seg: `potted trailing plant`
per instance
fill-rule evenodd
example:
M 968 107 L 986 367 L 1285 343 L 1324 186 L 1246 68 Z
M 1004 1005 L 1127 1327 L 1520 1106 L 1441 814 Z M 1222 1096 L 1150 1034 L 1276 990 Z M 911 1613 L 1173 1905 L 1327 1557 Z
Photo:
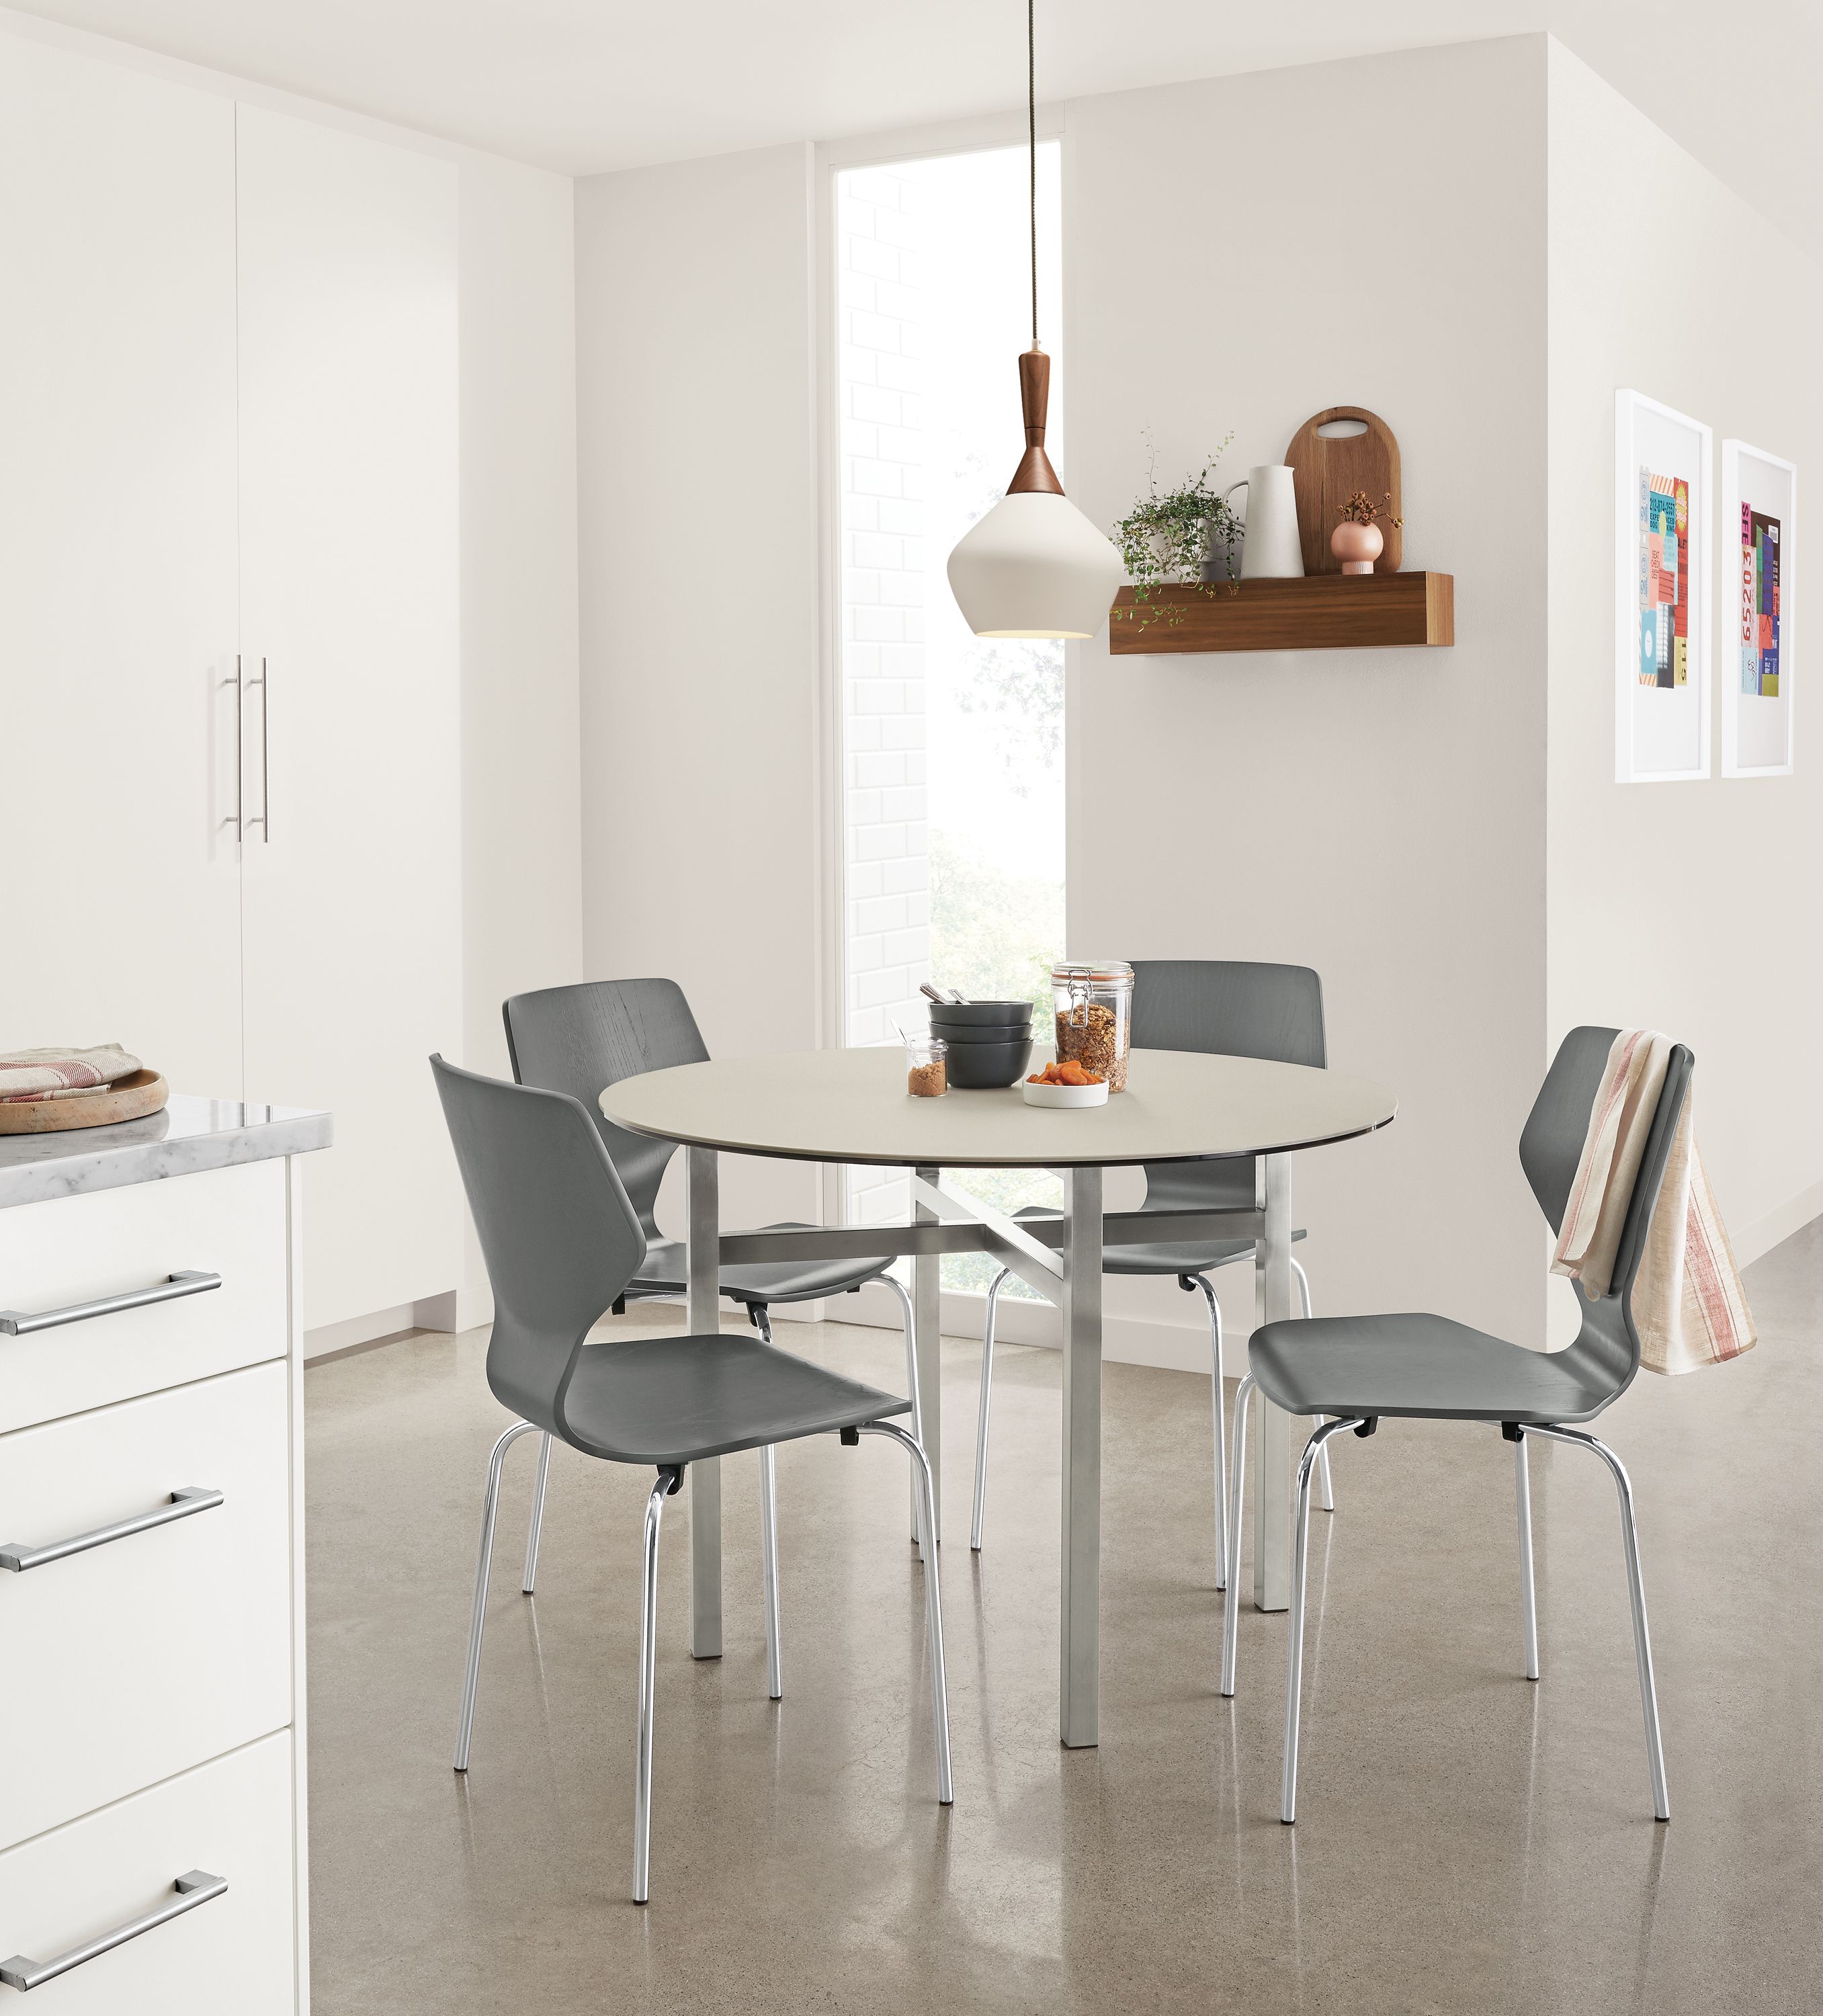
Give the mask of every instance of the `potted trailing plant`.
M 1402 518 L 1392 515 L 1390 492 L 1386 493 L 1379 506 L 1374 505 L 1364 491 L 1356 491 L 1340 508 L 1341 521 L 1332 531 L 1330 545 L 1344 574 L 1372 574 L 1375 562 L 1384 550 L 1384 536 L 1376 520 L 1383 518 L 1396 528 L 1402 527 Z
M 1206 461 L 1202 469 L 1172 489 L 1161 492 L 1156 482 L 1156 447 L 1150 450 L 1148 491 L 1113 528 L 1113 536 L 1134 590 L 1134 604 L 1113 614 L 1144 628 L 1162 614 L 1169 627 L 1183 622 L 1181 610 L 1169 604 L 1153 606 L 1161 589 L 1192 585 L 1213 596 L 1217 584 L 1208 578 L 1217 556 L 1230 583 L 1235 579 L 1235 545 L 1242 531 L 1242 522 L 1210 480 L 1230 435 Z

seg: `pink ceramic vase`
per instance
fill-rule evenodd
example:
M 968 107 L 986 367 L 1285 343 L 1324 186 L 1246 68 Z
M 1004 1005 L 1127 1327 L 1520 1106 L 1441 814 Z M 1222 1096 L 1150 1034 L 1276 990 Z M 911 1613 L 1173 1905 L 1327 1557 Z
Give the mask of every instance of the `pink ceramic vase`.
M 1369 574 L 1374 571 L 1374 562 L 1383 551 L 1385 541 L 1379 525 L 1344 520 L 1332 530 L 1330 543 L 1332 554 L 1341 563 L 1341 572 L 1345 574 Z

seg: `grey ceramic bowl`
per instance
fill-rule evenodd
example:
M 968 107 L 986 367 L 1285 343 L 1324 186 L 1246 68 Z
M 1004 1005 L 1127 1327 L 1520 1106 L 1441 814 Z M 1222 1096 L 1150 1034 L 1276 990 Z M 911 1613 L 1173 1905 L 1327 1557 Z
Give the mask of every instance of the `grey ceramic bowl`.
M 965 1003 L 929 1003 L 929 1016 L 934 1030 L 942 1026 L 962 1027 L 972 1024 L 995 1025 L 1028 1022 L 1034 1010 L 1030 1001 L 971 1001 Z
M 1025 1075 L 1034 1045 L 1028 1037 L 1016 1042 L 992 1044 L 971 1043 L 951 1046 L 945 1060 L 949 1087 L 958 1089 L 994 1089 L 1012 1085 Z
M 933 1022 L 931 1033 L 952 1046 L 1004 1045 L 1031 1039 L 1031 1031 L 1028 1023 L 1016 1023 L 997 1025 L 942 1025 Z

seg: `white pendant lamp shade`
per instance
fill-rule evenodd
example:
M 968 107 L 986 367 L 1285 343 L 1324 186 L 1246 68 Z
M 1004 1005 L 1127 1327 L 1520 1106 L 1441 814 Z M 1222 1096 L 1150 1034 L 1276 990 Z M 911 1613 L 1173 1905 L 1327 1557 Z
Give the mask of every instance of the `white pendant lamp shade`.
M 1015 638 L 1084 638 L 1092 635 L 1106 618 L 1124 572 L 1120 556 L 1109 539 L 1060 491 L 1027 491 L 1007 495 L 966 533 L 949 556 L 947 573 L 952 591 L 969 629 L 979 636 Z
M 977 636 L 1016 638 L 1085 638 L 1093 635 L 1106 617 L 1124 571 L 1114 546 L 1067 498 L 1044 449 L 1051 363 L 1037 341 L 1018 359 L 1027 448 L 1003 498 L 960 539 L 948 558 L 947 578 L 964 618 Z

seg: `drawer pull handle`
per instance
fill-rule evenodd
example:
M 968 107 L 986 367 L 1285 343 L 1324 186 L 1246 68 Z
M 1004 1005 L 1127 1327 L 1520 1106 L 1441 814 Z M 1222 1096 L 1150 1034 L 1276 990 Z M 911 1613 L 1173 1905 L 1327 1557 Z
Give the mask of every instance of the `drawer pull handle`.
M 136 1307 L 164 1301 L 218 1288 L 222 1285 L 220 1274 L 204 1272 L 187 1271 L 172 1273 L 163 1282 L 149 1287 L 34 1314 L 13 1310 L 0 1311 L 0 1334 L 20 1336 Z
M 19 1573 L 221 1506 L 225 1495 L 219 1490 L 189 1486 L 173 1492 L 167 1503 L 153 1510 L 34 1549 L 17 1542 L 0 1545 L 0 1569 Z
M 20 1992 L 30 1990 L 224 1895 L 229 1887 L 225 1878 L 193 1869 L 175 1878 L 174 1899 L 164 1904 L 49 1961 L 39 1962 L 19 1954 L 0 1963 L 0 1983 Z

